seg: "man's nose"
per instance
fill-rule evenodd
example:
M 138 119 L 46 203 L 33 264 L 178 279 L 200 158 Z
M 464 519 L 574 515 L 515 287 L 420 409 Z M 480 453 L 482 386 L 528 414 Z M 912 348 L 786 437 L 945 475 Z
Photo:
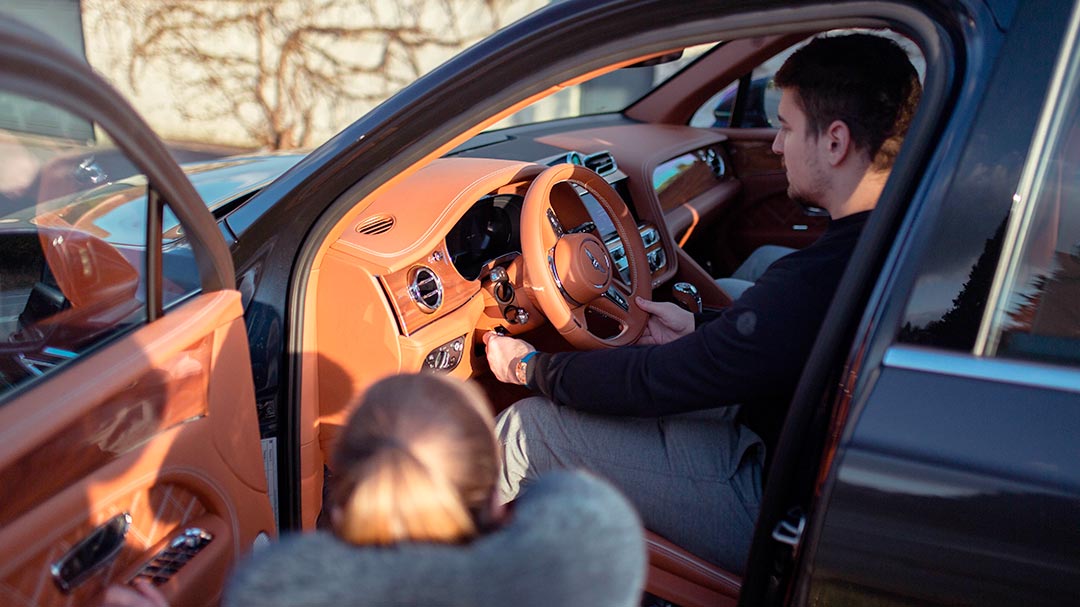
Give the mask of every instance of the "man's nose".
M 778 131 L 772 143 L 772 150 L 775 154 L 779 155 L 783 155 L 783 149 L 782 134 Z

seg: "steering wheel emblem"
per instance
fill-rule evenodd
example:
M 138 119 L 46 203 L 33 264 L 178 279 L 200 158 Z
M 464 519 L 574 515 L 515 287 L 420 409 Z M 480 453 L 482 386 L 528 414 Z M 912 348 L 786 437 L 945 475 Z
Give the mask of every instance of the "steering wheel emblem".
M 589 259 L 594 269 L 604 274 L 606 274 L 605 270 L 600 263 L 589 249 L 585 247 L 584 251 Z

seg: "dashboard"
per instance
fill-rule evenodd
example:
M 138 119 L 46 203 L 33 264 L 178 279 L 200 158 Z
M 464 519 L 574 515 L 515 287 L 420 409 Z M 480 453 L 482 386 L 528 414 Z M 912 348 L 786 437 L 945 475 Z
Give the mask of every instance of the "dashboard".
M 498 265 L 509 261 L 521 253 L 520 238 L 521 213 L 524 197 L 516 194 L 487 195 L 474 203 L 449 231 L 446 237 L 447 252 L 456 270 L 465 280 L 476 280 Z M 624 282 L 629 280 L 626 253 L 611 218 L 591 193 L 575 184 L 574 188 L 591 222 L 591 226 L 583 224 L 566 226 L 570 232 L 585 230 L 595 233 L 605 244 Z M 604 151 L 587 156 L 578 152 L 572 151 L 544 159 L 540 163 L 549 167 L 563 162 L 597 169 L 624 201 L 630 200 L 626 174 L 621 171 L 610 152 Z M 646 250 L 651 273 L 656 274 L 665 268 L 668 259 L 661 245 L 661 236 L 656 226 L 639 221 L 632 204 L 627 205 L 638 224 Z
M 508 256 L 520 254 L 520 217 L 524 198 L 516 193 L 493 196 L 485 196 L 475 203 L 450 230 L 446 237 L 446 246 L 451 260 L 460 275 L 467 280 L 474 280 L 480 277 L 484 270 Z
M 477 342 L 484 332 L 501 326 L 512 334 L 526 333 L 548 323 L 522 261 L 522 215 L 525 197 L 535 177 L 549 166 L 566 163 L 588 167 L 602 176 L 624 200 L 641 235 L 653 289 L 679 274 L 678 243 L 670 221 L 707 198 L 702 192 L 726 192 L 718 186 L 731 178 L 725 174 L 721 134 L 707 130 L 642 124 L 630 124 L 532 137 L 527 143 L 507 138 L 434 161 L 379 195 L 341 234 L 328 253 L 319 283 L 320 302 L 339 302 L 320 310 L 320 351 L 347 368 L 367 366 L 360 375 L 426 367 L 471 377 L 473 367 L 484 368 Z M 623 283 L 629 283 L 627 254 L 610 217 L 588 191 L 573 183 L 551 206 L 555 222 L 564 233 L 590 232 L 604 244 Z M 382 335 L 360 353 L 347 335 Z M 604 320 L 588 317 L 588 331 L 601 334 Z M 388 359 L 397 363 L 379 372 Z M 508 158 L 520 153 L 528 158 Z

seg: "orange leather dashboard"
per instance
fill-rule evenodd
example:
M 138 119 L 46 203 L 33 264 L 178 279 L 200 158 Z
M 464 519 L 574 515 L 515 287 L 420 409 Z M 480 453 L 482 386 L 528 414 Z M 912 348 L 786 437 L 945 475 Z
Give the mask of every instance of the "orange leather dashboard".
M 391 373 L 421 371 L 427 356 L 439 346 L 461 339 L 460 361 L 450 374 L 469 378 L 475 369 L 486 370 L 486 364 L 476 355 L 474 346 L 480 333 L 503 319 L 490 315 L 494 302 L 478 280 L 467 280 L 453 267 L 445 243 L 446 234 L 476 201 L 491 193 L 523 193 L 528 184 L 545 167 L 525 162 L 464 158 L 439 159 L 387 190 L 347 227 L 328 252 L 318 271 L 317 358 L 318 448 L 324 452 L 331 445 L 347 415 L 350 406 L 371 383 Z M 407 290 L 415 269 L 421 266 L 433 272 L 443 287 L 443 301 L 433 312 L 419 307 Z

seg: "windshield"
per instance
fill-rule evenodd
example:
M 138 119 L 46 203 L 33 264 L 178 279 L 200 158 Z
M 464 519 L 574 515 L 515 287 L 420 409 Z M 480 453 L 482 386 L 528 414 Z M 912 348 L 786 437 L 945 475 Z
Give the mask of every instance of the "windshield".
M 146 193 L 148 182 L 144 175 L 135 175 L 85 191 L 38 203 L 22 214 L 38 215 L 51 210 L 73 226 L 84 216 L 93 217 L 82 226 L 112 244 L 141 246 L 145 243 L 146 221 Z M 297 163 L 305 154 L 299 153 L 236 157 L 182 165 L 196 190 L 208 208 L 212 211 L 260 189 Z M 163 237 L 166 245 L 182 237 L 178 219 L 167 205 L 162 216 Z
M 562 90 L 530 105 L 500 121 L 487 130 L 492 130 L 553 120 L 622 111 L 649 93 L 716 46 L 715 42 L 685 48 L 680 59 L 651 66 L 623 68 Z

